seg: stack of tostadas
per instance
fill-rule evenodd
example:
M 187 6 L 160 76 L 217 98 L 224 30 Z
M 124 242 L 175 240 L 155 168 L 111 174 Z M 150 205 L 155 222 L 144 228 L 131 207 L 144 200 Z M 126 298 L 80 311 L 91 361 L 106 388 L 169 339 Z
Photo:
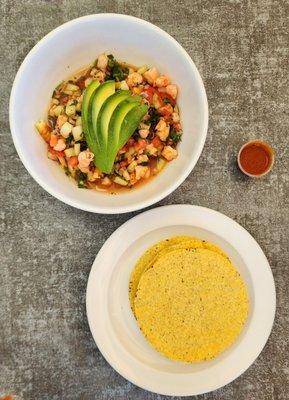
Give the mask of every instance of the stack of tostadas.
M 212 359 L 229 347 L 236 339 L 240 333 L 248 315 L 249 302 L 247 288 L 240 275 L 227 256 L 221 249 L 212 243 L 188 236 L 178 236 L 160 242 L 148 249 L 138 261 L 131 275 L 129 294 L 131 307 L 141 330 L 146 338 L 155 349 L 170 359 L 190 363 Z

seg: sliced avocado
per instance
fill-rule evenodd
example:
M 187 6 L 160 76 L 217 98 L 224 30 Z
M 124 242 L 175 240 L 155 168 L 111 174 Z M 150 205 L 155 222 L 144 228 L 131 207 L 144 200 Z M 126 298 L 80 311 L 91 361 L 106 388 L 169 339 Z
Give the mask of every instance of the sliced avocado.
M 119 148 L 118 144 L 120 135 L 120 128 L 124 118 L 128 112 L 138 104 L 140 103 L 141 99 L 139 96 L 130 96 L 118 105 L 112 115 L 109 125 L 108 132 L 109 132 L 108 137 L 108 151 L 114 151 Z
M 91 138 L 90 135 L 88 127 L 88 117 L 89 113 L 88 113 L 90 102 L 96 89 L 100 86 L 100 82 L 96 80 L 90 83 L 86 89 L 84 93 L 82 105 L 82 111 L 81 115 L 82 119 L 82 125 L 88 145 L 92 150 L 93 146 L 93 143 Z
M 88 129 L 93 129 L 94 135 L 94 136 L 98 141 L 97 121 L 100 110 L 102 106 L 108 97 L 115 93 L 115 81 L 110 80 L 105 82 L 98 87 L 94 93 L 91 103 L 91 120 L 92 126 Z
M 140 121 L 146 113 L 148 109 L 147 106 L 139 104 L 141 98 L 137 96 L 132 96 L 120 103 L 112 115 L 109 125 L 108 132 L 109 130 L 107 153 L 107 157 L 106 170 L 105 172 L 110 173 L 112 169 L 116 155 L 118 151 L 127 141 L 134 132 L 138 125 Z M 125 118 L 129 115 L 129 118 Z
M 94 163 L 102 172 L 109 173 L 111 172 L 118 150 L 123 146 L 134 132 L 148 109 L 146 105 L 141 105 L 141 97 L 137 96 L 132 96 L 129 91 L 119 91 L 115 93 L 115 81 L 107 81 L 101 84 L 96 80 L 89 85 L 84 94 L 82 109 L 83 126 L 88 146 L 94 154 Z
M 102 106 L 99 112 L 97 123 L 97 129 L 100 151 L 99 157 L 97 161 L 99 166 L 102 171 L 104 167 L 105 169 L 106 160 L 108 137 L 109 132 L 108 130 L 111 117 L 114 111 L 119 104 L 123 101 L 130 96 L 130 91 L 126 90 L 121 90 L 123 91 L 118 91 L 112 95 L 108 97 Z
M 148 109 L 147 105 L 142 104 L 137 106 L 129 111 L 126 115 L 121 125 L 120 132 L 118 148 L 122 148 L 137 128 L 140 122 L 145 115 L 148 111 Z

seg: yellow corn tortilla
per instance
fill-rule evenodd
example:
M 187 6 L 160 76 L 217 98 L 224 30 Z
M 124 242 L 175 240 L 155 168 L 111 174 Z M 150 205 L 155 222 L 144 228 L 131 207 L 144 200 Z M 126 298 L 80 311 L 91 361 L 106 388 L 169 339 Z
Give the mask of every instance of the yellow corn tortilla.
M 214 358 L 230 346 L 238 337 L 247 318 L 249 303 L 247 290 L 243 280 L 228 258 L 214 251 L 202 248 L 182 249 L 171 251 L 159 257 L 154 263 L 152 267 L 143 272 L 140 278 L 134 302 L 135 315 L 140 328 L 146 338 L 155 349 L 170 359 L 191 363 Z
M 129 297 L 131 308 L 134 313 L 134 301 L 139 281 L 142 274 L 152 266 L 159 256 L 160 256 L 174 250 L 190 248 L 203 248 L 211 250 L 216 252 L 222 255 L 226 256 L 224 252 L 220 248 L 214 244 L 194 237 L 188 236 L 177 236 L 161 241 L 157 243 L 148 249 L 139 259 L 131 274 L 129 286 Z

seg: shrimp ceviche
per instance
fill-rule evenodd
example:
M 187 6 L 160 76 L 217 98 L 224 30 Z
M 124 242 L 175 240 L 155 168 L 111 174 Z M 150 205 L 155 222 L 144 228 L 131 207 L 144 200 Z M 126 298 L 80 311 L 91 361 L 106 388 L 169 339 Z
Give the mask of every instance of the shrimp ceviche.
M 139 68 L 116 60 L 113 55 L 100 54 L 93 65 L 78 73 L 68 80 L 62 82 L 54 90 L 49 108 L 47 121 L 41 120 L 36 123 L 36 128 L 48 146 L 48 157 L 61 165 L 67 175 L 75 179 L 79 187 L 105 191 L 113 193 L 122 188 L 131 188 L 159 173 L 167 163 L 178 157 L 177 144 L 181 139 L 182 131 L 177 103 L 178 87 L 173 84 L 168 76 L 162 74 L 154 67 L 143 66 Z

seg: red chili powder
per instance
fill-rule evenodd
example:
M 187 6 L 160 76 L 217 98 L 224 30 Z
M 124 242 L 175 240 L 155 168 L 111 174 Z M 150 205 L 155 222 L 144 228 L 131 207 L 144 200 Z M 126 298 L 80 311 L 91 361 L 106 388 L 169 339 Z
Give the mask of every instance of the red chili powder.
M 240 156 L 240 163 L 243 169 L 250 174 L 255 175 L 260 175 L 267 171 L 270 168 L 272 160 L 272 152 L 270 148 L 265 144 L 261 142 L 251 142 L 246 146 L 242 149 Z

